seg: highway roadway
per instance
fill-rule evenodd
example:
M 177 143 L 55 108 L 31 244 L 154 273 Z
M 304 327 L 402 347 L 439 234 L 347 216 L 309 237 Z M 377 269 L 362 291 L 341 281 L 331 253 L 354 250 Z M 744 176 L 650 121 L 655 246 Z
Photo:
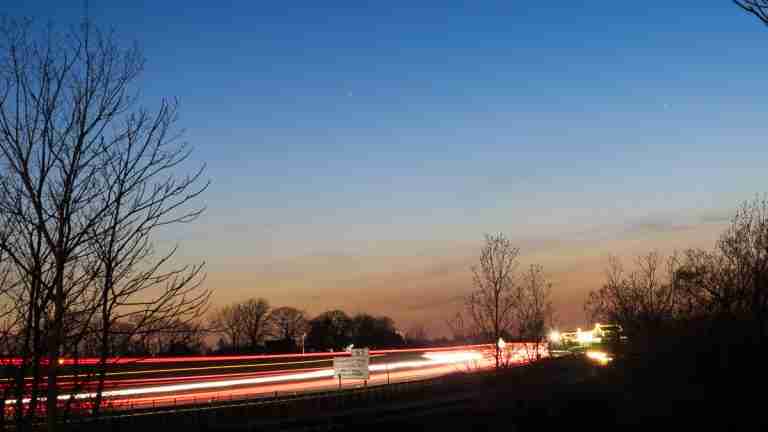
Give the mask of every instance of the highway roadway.
M 333 373 L 333 358 L 351 355 L 345 352 L 290 355 L 207 356 L 130 359 L 123 358 L 110 361 L 103 391 L 106 408 L 116 410 L 128 410 L 188 405 L 203 405 L 214 402 L 231 401 L 339 389 L 339 382 Z M 342 388 L 379 385 L 424 379 L 462 371 L 471 371 L 491 367 L 493 363 L 493 345 L 465 345 L 441 348 L 375 350 L 370 352 L 370 380 L 342 380 Z M 71 389 L 76 378 L 65 372 L 60 378 L 62 401 L 72 396 L 86 404 L 95 396 L 92 383 L 75 391 Z M 514 344 L 507 344 L 506 351 L 513 352 L 520 349 Z M 64 359 L 64 370 L 70 369 L 71 361 Z M 81 364 L 96 361 L 80 359 Z M 515 362 L 524 361 L 518 355 Z
M 345 352 L 292 355 L 218 356 L 133 359 L 120 359 L 110 363 L 105 383 L 104 395 L 106 406 L 117 411 L 197 404 L 331 390 L 339 388 L 339 380 L 333 376 L 333 357 L 350 356 Z M 455 372 L 480 369 L 490 366 L 493 348 L 490 344 L 438 348 L 375 350 L 370 353 L 370 376 L 367 382 L 360 380 L 341 380 L 342 388 L 379 385 L 430 378 Z M 62 393 L 70 393 L 74 376 L 64 374 L 60 377 Z M 93 397 L 93 386 L 74 392 L 76 398 L 85 401 Z M 62 395 L 62 400 L 70 397 Z
M 109 376 L 106 394 L 112 407 L 118 409 L 130 409 L 191 404 L 300 393 L 335 389 L 339 387 L 339 380 L 333 376 L 333 357 L 348 356 L 348 352 L 281 356 L 246 356 L 224 360 L 214 358 L 209 361 L 188 363 L 178 362 L 140 371 L 134 378 L 127 378 L 127 371 Z M 376 385 L 422 379 L 451 373 L 461 370 L 485 367 L 490 346 L 463 346 L 444 349 L 391 350 L 371 351 L 370 376 L 367 382 L 359 380 L 341 380 L 342 388 Z

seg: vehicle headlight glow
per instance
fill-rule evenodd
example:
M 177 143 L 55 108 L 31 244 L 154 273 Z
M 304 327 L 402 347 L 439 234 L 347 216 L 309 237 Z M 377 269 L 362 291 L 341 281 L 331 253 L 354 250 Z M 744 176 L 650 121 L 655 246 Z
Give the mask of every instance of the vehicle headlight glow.
M 586 356 L 602 365 L 605 365 L 614 359 L 606 353 L 601 351 L 587 351 Z
M 559 343 L 561 340 L 561 335 L 559 331 L 555 330 L 554 330 L 550 332 L 548 337 L 550 342 L 555 343 Z

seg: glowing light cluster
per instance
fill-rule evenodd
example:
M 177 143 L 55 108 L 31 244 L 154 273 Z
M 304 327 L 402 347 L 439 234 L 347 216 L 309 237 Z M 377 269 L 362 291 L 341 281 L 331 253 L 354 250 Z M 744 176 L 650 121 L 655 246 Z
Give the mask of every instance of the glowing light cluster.
M 607 364 L 614 359 L 606 353 L 601 351 L 587 351 L 586 356 L 602 365 Z
M 559 343 L 561 340 L 561 335 L 559 331 L 555 330 L 554 330 L 549 333 L 548 339 L 549 337 L 550 342 L 555 343 Z
M 497 344 L 498 348 L 502 350 L 505 348 L 506 344 L 506 342 L 502 339 L 504 338 L 499 338 L 497 342 Z
M 592 343 L 594 340 L 594 335 L 592 331 L 582 331 L 581 329 L 577 329 L 577 334 L 576 338 L 578 342 L 583 344 Z
M 597 323 L 592 330 L 583 330 L 579 328 L 574 332 L 564 332 L 566 333 L 552 332 L 550 335 L 550 341 L 555 342 L 577 343 L 583 345 L 601 344 L 607 336 L 614 332 L 621 332 L 621 327 L 617 325 L 605 325 Z M 623 335 L 621 339 L 626 339 Z

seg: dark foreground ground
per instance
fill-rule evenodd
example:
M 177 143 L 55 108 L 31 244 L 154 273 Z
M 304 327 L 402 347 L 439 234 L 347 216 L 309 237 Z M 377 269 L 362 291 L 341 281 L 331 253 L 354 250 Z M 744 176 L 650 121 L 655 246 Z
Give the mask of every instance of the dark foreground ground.
M 152 414 L 111 419 L 70 425 L 70 430 L 116 430 L 125 431 L 180 430 L 185 432 L 208 431 L 249 431 L 372 430 L 496 431 L 569 429 L 578 430 L 640 430 L 682 428 L 689 430 L 762 430 L 768 423 L 768 409 L 763 394 L 753 392 L 761 389 L 750 382 L 706 385 L 707 378 L 692 380 L 679 370 L 660 371 L 622 362 L 601 368 L 580 356 L 542 361 L 538 364 L 497 372 L 467 374 L 463 373 L 430 381 L 291 398 L 255 404 L 242 404 L 184 411 L 172 414 Z

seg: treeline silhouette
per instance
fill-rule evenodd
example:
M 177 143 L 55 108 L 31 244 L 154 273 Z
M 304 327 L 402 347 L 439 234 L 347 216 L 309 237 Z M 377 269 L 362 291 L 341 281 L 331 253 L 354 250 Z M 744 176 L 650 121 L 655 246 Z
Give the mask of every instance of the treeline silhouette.
M 109 354 L 113 357 L 152 357 L 211 354 L 242 354 L 323 352 L 344 350 L 350 345 L 373 348 L 394 348 L 406 346 L 440 344 L 450 342 L 446 340 L 429 340 L 420 326 L 406 332 L 397 329 L 393 318 L 362 313 L 351 316 L 341 310 L 329 310 L 311 318 L 304 311 L 288 306 L 271 308 L 265 299 L 251 299 L 221 307 L 213 312 L 208 319 L 194 322 L 172 320 L 158 324 L 158 331 L 137 338 L 131 321 L 115 322 L 112 327 L 113 336 L 110 341 Z M 98 355 L 100 351 L 99 340 L 94 336 L 84 338 L 79 349 L 80 354 L 85 357 Z M 95 329 L 91 334 L 99 335 Z
M 140 337 L 135 335 L 134 326 L 130 321 L 120 321 L 112 325 L 112 336 L 108 349 L 110 357 L 154 357 L 211 354 L 241 354 L 323 352 L 344 350 L 349 346 L 376 348 L 394 348 L 407 346 L 445 344 L 451 342 L 446 339 L 430 340 L 420 326 L 406 332 L 397 329 L 393 318 L 362 313 L 351 316 L 341 310 L 329 310 L 311 318 L 302 310 L 286 306 L 272 309 L 265 299 L 250 299 L 245 301 L 231 304 L 214 311 L 207 320 L 194 322 L 169 320 L 158 324 L 158 330 Z M 83 357 L 96 356 L 101 352 L 97 328 L 84 338 L 78 350 Z
M 768 329 L 768 202 L 763 196 L 742 204 L 712 250 L 690 249 L 664 257 L 656 251 L 637 257 L 635 268 L 628 272 L 618 258 L 612 257 L 609 261 L 606 280 L 602 287 L 590 293 L 584 308 L 595 320 L 620 324 L 628 337 L 627 342 L 613 346 L 618 355 L 617 366 L 623 371 L 625 379 L 637 386 L 638 395 L 646 392 L 657 400 L 664 392 L 683 392 L 682 398 L 706 401 L 719 400 L 729 406 L 750 407 L 749 388 L 760 390 L 765 383 L 763 368 Z
M 386 316 L 374 316 L 364 313 L 351 316 L 340 310 L 329 310 L 311 318 L 303 311 L 287 306 L 271 309 L 266 299 L 251 299 L 225 306 L 214 312 L 211 317 L 208 331 L 219 336 L 218 341 L 211 352 L 218 353 L 252 353 L 340 351 L 352 344 L 359 347 L 382 348 L 403 347 L 406 343 L 406 334 L 395 327 L 394 320 Z

